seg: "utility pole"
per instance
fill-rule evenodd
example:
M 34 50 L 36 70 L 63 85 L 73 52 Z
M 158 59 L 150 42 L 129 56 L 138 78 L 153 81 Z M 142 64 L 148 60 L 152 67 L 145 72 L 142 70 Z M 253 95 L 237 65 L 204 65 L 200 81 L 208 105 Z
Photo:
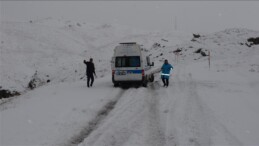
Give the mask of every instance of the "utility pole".
M 177 29 L 177 17 L 175 15 L 174 20 L 174 28 L 176 32 Z
M 175 52 L 174 54 L 175 56 L 175 60 L 176 64 L 178 64 L 179 52 Z
M 210 69 L 210 62 L 211 58 L 210 51 L 208 53 L 208 57 L 209 67 L 209 71 Z

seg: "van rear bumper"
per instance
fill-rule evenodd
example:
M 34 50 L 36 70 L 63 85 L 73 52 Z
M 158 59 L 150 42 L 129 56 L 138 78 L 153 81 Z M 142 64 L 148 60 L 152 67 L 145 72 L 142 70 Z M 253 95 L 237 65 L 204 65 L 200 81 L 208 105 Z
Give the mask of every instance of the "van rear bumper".
M 143 76 L 141 80 L 116 80 L 115 81 L 114 76 L 112 76 L 112 82 L 115 84 L 121 84 L 134 83 L 140 83 L 140 84 L 144 82 L 145 80 L 145 79 Z

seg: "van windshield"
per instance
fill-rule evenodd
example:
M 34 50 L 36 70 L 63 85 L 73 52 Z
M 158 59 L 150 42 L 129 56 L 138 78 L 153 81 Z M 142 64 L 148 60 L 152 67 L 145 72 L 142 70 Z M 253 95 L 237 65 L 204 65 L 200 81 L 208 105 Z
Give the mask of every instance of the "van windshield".
M 122 57 L 116 57 L 115 62 L 115 67 L 140 67 L 140 57 L 138 56 L 124 56 Z

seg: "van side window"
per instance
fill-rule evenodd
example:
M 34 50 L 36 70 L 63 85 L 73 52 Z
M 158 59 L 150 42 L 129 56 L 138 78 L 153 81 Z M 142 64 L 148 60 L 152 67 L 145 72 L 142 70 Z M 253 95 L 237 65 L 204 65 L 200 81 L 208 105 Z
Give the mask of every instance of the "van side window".
M 140 57 L 138 56 L 126 56 L 124 57 L 116 57 L 115 62 L 115 67 L 140 67 Z

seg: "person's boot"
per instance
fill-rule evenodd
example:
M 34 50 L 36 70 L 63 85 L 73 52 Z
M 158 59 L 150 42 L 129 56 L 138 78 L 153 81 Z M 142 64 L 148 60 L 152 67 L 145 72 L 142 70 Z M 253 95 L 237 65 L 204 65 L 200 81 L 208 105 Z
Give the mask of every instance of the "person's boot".
M 165 79 L 162 78 L 162 82 L 163 82 L 165 88 L 166 84 Z

